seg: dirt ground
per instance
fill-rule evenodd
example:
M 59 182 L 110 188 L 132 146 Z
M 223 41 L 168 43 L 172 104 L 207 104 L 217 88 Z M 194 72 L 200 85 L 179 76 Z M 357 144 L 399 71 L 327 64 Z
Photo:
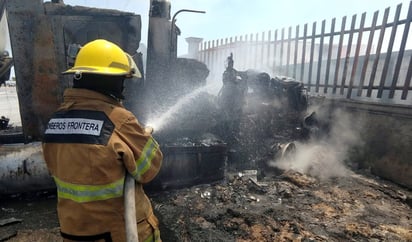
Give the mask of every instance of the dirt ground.
M 206 184 L 175 190 L 150 193 L 155 211 L 161 222 L 162 241 L 331 241 L 412 241 L 412 213 L 411 204 L 412 192 L 389 182 L 372 177 L 367 174 L 352 173 L 345 177 L 332 178 L 324 181 L 290 170 L 278 175 L 267 176 L 258 180 L 255 171 L 246 170 L 242 172 L 227 174 L 225 180 L 214 184 Z M 1 214 L 0 221 L 9 223 L 0 226 L 0 241 L 61 241 L 55 209 L 55 196 L 51 193 L 46 192 L 15 197 L 11 200 L 0 201 Z
M 170 237 L 172 241 L 412 241 L 412 232 L 411 207 L 407 205 L 407 199 L 411 194 L 403 189 L 386 182 L 373 179 L 354 173 L 346 177 L 337 178 L 322 182 L 294 171 L 288 171 L 279 176 L 257 181 L 251 176 L 239 174 L 231 175 L 225 183 L 193 187 L 193 188 L 159 194 L 153 197 L 157 213 L 164 225 L 168 227 L 165 239 Z

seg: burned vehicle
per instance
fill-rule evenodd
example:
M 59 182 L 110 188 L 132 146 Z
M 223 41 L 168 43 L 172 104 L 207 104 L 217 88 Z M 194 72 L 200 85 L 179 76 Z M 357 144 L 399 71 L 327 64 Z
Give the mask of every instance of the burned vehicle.
M 227 57 L 226 64 L 226 69 L 222 76 L 223 85 L 217 96 L 217 105 L 219 109 L 219 126 L 218 124 L 215 131 L 229 146 L 229 164 L 237 168 L 250 168 L 255 167 L 263 159 L 269 155 L 276 153 L 281 145 L 285 145 L 294 141 L 307 139 L 310 135 L 310 131 L 309 127 L 313 127 L 313 123 L 304 125 L 307 116 L 309 101 L 306 89 L 302 83 L 287 77 L 283 77 L 279 76 L 271 77 L 268 73 L 250 69 L 245 71 L 239 71 L 234 68 L 234 61 L 233 54 Z

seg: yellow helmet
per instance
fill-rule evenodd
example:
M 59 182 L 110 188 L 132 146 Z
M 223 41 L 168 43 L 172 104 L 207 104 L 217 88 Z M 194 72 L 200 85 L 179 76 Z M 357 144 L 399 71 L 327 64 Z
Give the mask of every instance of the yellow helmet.
M 98 39 L 88 43 L 81 48 L 76 57 L 75 62 L 73 67 L 62 73 L 65 74 L 79 74 L 83 73 L 104 75 L 123 76 L 131 77 L 132 75 L 139 77 L 140 73 L 130 55 L 124 52 L 118 45 L 103 39 Z

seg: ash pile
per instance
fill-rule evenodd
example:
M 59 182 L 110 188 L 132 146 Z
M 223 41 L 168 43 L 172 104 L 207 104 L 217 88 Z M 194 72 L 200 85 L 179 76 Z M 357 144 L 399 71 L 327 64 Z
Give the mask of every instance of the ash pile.
M 203 185 L 151 195 L 155 211 L 160 220 L 163 241 L 405 241 L 411 241 L 412 237 L 411 207 L 407 205 L 407 197 L 411 198 L 411 193 L 392 184 L 355 174 L 328 180 L 319 180 L 314 177 L 290 170 L 286 171 L 282 175 L 268 179 L 257 179 L 257 170 L 246 170 L 238 173 L 228 174 L 226 182 L 207 185 Z

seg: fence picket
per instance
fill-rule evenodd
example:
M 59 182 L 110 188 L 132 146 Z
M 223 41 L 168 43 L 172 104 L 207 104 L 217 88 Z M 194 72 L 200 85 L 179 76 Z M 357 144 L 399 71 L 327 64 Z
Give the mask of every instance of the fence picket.
M 321 74 L 322 61 L 323 51 L 324 40 L 325 30 L 326 20 L 324 20 L 322 21 L 321 32 L 319 48 L 317 71 L 317 75 L 316 82 L 315 92 L 319 92 L 319 89 Z
M 379 11 L 376 11 L 374 14 L 369 35 L 368 43 L 366 51 L 362 69 L 361 74 L 360 80 L 358 88 L 357 96 L 359 97 L 362 95 L 362 91 L 364 87 L 364 83 L 366 75 L 366 73 L 369 61 L 371 49 L 372 47 L 373 39 L 376 28 L 377 19 L 379 14 Z
M 393 98 L 395 93 L 395 89 L 397 85 L 400 70 L 402 62 L 404 56 L 404 52 L 409 32 L 411 20 L 412 18 L 412 0 L 409 5 L 409 8 L 406 21 L 404 28 L 404 31 L 403 36 L 401 42 L 400 49 L 399 51 L 394 73 L 390 91 L 389 96 L 389 98 Z
M 347 97 L 348 99 L 352 97 L 351 96 L 354 80 L 357 69 L 359 57 L 363 34 L 364 29 L 364 25 L 366 16 L 366 13 L 363 13 L 361 19 L 360 25 L 358 33 L 358 40 L 356 46 L 354 60 L 351 73 L 350 78 L 349 84 L 347 92 Z
M 336 19 L 334 17 L 332 20 L 331 27 L 329 43 L 327 60 L 327 64 L 326 68 L 325 79 L 324 93 L 327 93 L 329 82 L 330 67 L 331 63 L 333 41 L 334 39 L 334 32 Z
M 386 28 L 390 8 L 386 8 L 388 9 L 385 9 L 384 16 L 382 22 L 382 24 L 380 30 L 380 34 L 377 47 L 375 59 L 374 61 L 372 70 L 369 83 L 367 94 L 367 97 L 371 97 L 373 86 L 374 88 L 374 83 L 377 69 L 380 57 L 381 51 L 382 46 Z
M 382 98 L 383 92 L 384 88 L 385 90 L 385 85 L 388 71 L 390 62 L 391 60 L 391 56 L 395 39 L 397 27 L 398 25 L 401 8 L 401 4 L 400 3 L 397 7 L 394 19 L 394 24 L 393 24 L 389 42 L 388 46 L 385 60 L 382 72 L 379 88 L 377 96 L 378 98 Z

